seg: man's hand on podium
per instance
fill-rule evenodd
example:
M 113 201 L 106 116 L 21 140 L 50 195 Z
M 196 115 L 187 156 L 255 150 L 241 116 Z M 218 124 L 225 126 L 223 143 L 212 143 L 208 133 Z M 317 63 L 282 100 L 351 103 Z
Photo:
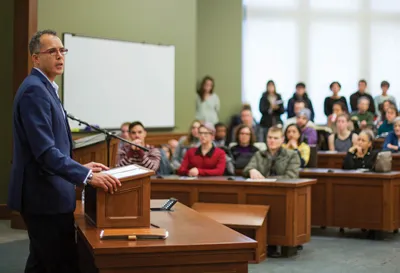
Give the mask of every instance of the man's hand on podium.
M 117 191 L 117 188 L 121 186 L 121 182 L 118 179 L 111 175 L 103 173 L 93 173 L 93 177 L 91 181 L 89 183 L 91 186 L 104 189 L 105 192 L 109 192 L 112 194 Z
M 100 172 L 104 170 L 108 170 L 110 169 L 106 166 L 100 163 L 95 162 L 91 162 L 84 165 L 84 166 L 92 170 L 93 173 Z

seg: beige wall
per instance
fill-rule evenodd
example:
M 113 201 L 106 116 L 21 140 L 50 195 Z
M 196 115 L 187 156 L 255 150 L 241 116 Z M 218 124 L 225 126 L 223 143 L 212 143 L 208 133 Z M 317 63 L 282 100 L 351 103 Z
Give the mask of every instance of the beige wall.
M 7 191 L 11 164 L 12 148 L 12 123 L 12 89 L 13 49 L 13 0 L 3 0 L 0 5 L 0 36 L 1 34 L 0 52 L 2 53 L 0 69 L 0 79 L 1 85 L 0 94 L 0 126 L 1 130 L 0 137 L 1 148 L 0 157 L 0 204 L 6 203 L 7 197 Z
M 175 84 L 176 88 L 175 99 L 176 131 L 186 131 L 188 125 L 191 121 L 195 111 L 196 52 L 196 1 L 191 0 L 85 0 L 39 0 L 38 17 L 38 29 L 50 28 L 56 30 L 60 35 L 64 32 L 90 36 L 140 42 L 171 44 L 175 45 L 176 55 L 176 67 Z M 60 78 L 57 83 L 62 83 Z M 162 115 L 162 110 L 158 113 Z M 90 63 L 87 68 L 90 69 Z
M 221 102 L 221 107 L 220 120 L 224 122 L 228 121 L 230 116 L 240 110 L 241 100 L 241 95 L 242 75 L 241 70 L 242 56 L 241 52 L 242 48 L 242 14 L 243 12 L 241 0 L 198 0 L 197 5 L 197 79 L 200 80 L 205 75 L 210 74 L 215 80 L 215 92 L 219 95 Z

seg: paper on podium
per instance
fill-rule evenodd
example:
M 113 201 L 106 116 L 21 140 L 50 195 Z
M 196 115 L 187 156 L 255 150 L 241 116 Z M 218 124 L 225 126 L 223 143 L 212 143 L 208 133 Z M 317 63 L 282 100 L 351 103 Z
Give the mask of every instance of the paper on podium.
M 103 173 L 109 174 L 119 179 L 125 178 L 133 176 L 140 174 L 148 173 L 149 171 L 136 165 L 129 165 L 127 166 L 114 168 L 106 171 L 103 171 Z
M 255 179 L 248 178 L 247 180 L 246 178 L 246 181 L 261 182 L 276 182 L 277 180 L 278 179 L 271 178 Z

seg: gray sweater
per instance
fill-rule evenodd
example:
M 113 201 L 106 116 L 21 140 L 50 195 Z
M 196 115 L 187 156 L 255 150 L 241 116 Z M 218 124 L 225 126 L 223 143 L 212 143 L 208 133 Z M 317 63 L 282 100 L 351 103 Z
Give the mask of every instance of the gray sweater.
M 218 115 L 220 108 L 220 101 L 218 96 L 214 93 L 213 92 L 205 101 L 201 101 L 201 97 L 197 96 L 196 103 L 196 119 L 205 122 L 209 122 L 213 124 L 217 123 L 219 120 Z

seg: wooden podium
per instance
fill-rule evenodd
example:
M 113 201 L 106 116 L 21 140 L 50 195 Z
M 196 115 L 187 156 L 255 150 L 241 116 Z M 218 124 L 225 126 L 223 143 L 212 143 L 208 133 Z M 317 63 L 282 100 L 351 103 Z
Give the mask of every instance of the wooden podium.
M 150 178 L 155 172 L 137 165 L 131 165 L 113 169 L 106 171 L 120 179 L 122 186 L 118 188 L 118 191 L 113 194 L 108 193 L 101 189 L 97 189 L 90 186 L 85 187 L 85 197 L 84 204 L 85 218 L 98 228 L 117 228 L 150 227 Z

